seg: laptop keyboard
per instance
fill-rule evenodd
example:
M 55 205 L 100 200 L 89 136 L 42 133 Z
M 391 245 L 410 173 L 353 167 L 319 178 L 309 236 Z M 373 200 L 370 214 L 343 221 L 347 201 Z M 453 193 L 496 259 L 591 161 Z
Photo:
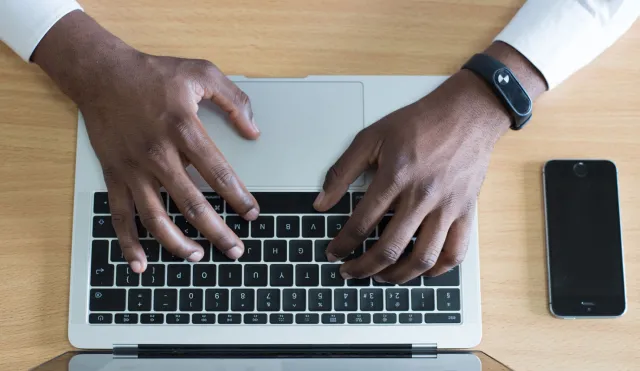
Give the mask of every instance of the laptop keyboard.
M 205 193 L 206 198 L 245 244 L 245 254 L 237 261 L 232 261 L 211 245 L 184 217 L 166 193 L 162 194 L 168 213 L 184 234 L 203 246 L 205 255 L 199 263 L 191 263 L 170 254 L 155 241 L 137 219 L 138 233 L 148 261 L 147 269 L 142 275 L 132 272 L 123 256 L 111 223 L 107 193 L 98 191 L 94 195 L 88 323 L 94 324 L 191 324 L 195 325 L 216 324 L 321 324 L 368 325 L 461 323 L 460 267 L 434 278 L 419 277 L 401 285 L 376 282 L 370 278 L 343 280 L 339 273 L 340 264 L 327 262 L 325 251 L 330 239 L 336 236 L 363 195 L 359 192 L 349 192 L 333 209 L 321 214 L 311 207 L 318 193 L 310 192 L 253 192 L 261 208 L 261 215 L 254 221 L 248 222 L 240 217 L 215 193 Z M 347 260 L 360 256 L 375 243 L 392 216 L 387 214 L 369 238 Z M 413 240 L 404 253 L 411 252 Z

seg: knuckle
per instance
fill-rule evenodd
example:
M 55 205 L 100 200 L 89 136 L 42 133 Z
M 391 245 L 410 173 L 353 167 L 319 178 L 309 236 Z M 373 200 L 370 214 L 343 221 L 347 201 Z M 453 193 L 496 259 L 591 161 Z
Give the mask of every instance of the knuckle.
M 127 223 L 130 222 L 130 216 L 123 212 L 115 210 L 111 210 L 111 220 L 114 227 L 115 228 L 119 228 L 122 226 L 126 226 Z
M 228 188 L 235 184 L 235 178 L 231 169 L 226 163 L 217 163 L 210 168 L 209 171 L 214 181 L 218 187 L 224 188 Z
M 432 253 L 428 253 L 426 254 L 417 256 L 415 260 L 415 264 L 419 270 L 425 272 L 429 270 L 434 267 L 438 259 L 437 255 Z
M 209 214 L 208 202 L 197 199 L 189 199 L 184 202 L 183 207 L 183 213 L 186 219 L 190 221 L 195 221 L 199 220 Z
M 164 210 L 160 211 L 161 210 L 147 210 L 140 213 L 140 220 L 144 227 L 148 230 L 154 235 L 159 229 L 166 227 L 166 215 L 164 214 Z
M 239 89 L 235 89 L 233 96 L 233 104 L 240 107 L 250 107 L 250 100 L 247 94 L 243 92 L 243 91 Z
M 220 234 L 222 235 L 218 235 L 212 243 L 214 248 L 217 249 L 222 252 L 226 252 L 232 248 L 236 245 L 235 239 L 233 237 L 226 234 Z
M 145 155 L 147 159 L 153 162 L 159 163 L 163 163 L 165 161 L 167 154 L 167 150 L 162 143 L 155 141 L 151 141 L 153 142 L 148 142 L 145 146 Z
M 454 267 L 459 265 L 463 262 L 464 258 L 465 257 L 461 254 L 455 253 L 452 253 L 448 254 L 443 254 L 440 258 L 442 261 L 442 263 L 449 267 Z
M 118 185 L 118 181 L 115 169 L 114 167 L 109 165 L 110 166 L 104 166 L 103 169 L 103 175 L 105 182 L 106 186 L 113 186 Z
M 139 164 L 138 161 L 134 160 L 133 158 L 127 157 L 122 160 L 122 162 L 127 170 L 136 170 L 139 168 Z
M 402 253 L 402 249 L 398 243 L 392 243 L 387 246 L 379 251 L 376 255 L 377 259 L 377 263 L 384 265 L 390 265 L 396 263 L 400 257 Z
M 331 166 L 327 173 L 325 177 L 325 186 L 330 186 L 336 183 L 340 178 L 342 174 L 342 171 L 340 167 L 336 162 L 335 164 Z

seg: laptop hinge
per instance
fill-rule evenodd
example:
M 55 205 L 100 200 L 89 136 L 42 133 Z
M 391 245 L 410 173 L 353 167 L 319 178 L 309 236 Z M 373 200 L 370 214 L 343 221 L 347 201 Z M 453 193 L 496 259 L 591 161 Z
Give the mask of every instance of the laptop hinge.
M 437 357 L 437 344 L 387 344 L 310 344 L 306 345 L 296 344 L 274 345 L 186 345 L 152 344 L 126 345 L 114 345 L 113 350 L 114 358 L 414 358 Z

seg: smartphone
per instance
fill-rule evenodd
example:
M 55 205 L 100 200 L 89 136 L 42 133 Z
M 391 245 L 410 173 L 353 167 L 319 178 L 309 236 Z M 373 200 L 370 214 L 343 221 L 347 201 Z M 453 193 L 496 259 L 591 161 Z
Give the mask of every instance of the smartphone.
M 550 312 L 559 318 L 596 318 L 621 316 L 626 310 L 626 299 L 623 257 L 623 251 L 617 173 L 617 168 L 613 162 L 605 160 L 550 160 L 544 166 L 543 175 Z

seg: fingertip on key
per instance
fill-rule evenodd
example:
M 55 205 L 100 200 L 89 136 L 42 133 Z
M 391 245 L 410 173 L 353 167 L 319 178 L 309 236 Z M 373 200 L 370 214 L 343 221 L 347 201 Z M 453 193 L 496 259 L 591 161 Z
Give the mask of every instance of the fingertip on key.
M 142 273 L 144 270 L 144 265 L 139 261 L 135 260 L 131 262 L 130 261 L 130 266 L 133 272 L 138 273 Z
M 193 262 L 198 262 L 203 258 L 204 254 L 204 252 L 200 250 L 196 250 L 198 251 L 194 251 L 187 259 L 188 261 Z
M 252 221 L 256 219 L 259 215 L 259 210 L 256 208 L 252 208 L 251 210 L 244 214 L 244 218 L 247 220 Z
M 237 260 L 238 259 L 243 255 L 244 251 L 242 247 L 238 246 L 234 246 L 226 252 L 226 256 L 231 259 L 233 260 Z

